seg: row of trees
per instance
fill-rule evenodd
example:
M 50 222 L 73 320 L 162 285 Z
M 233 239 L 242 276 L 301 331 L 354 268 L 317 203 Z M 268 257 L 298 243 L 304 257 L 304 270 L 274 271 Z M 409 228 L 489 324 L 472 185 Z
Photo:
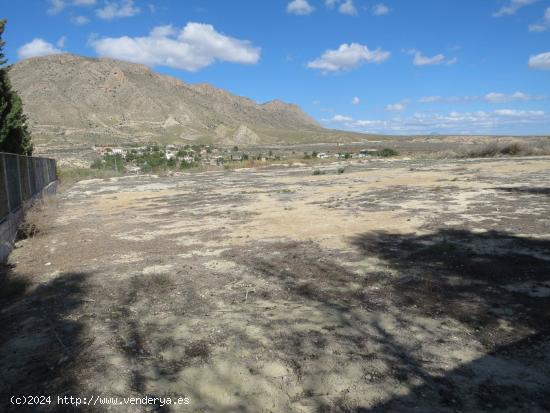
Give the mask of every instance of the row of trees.
M 6 24 L 6 20 L 0 20 L 0 152 L 6 152 L 27 155 L 31 155 L 33 150 L 30 133 L 27 126 L 27 119 L 23 112 L 23 107 L 21 99 L 17 93 L 12 89 L 8 74 L 7 60 L 3 52 L 3 47 L 5 43 L 2 39 L 2 35 Z

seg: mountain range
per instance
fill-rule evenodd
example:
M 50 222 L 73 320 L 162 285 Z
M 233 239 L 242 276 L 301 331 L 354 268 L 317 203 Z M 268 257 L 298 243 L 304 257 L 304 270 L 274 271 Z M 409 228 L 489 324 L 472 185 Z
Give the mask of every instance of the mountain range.
M 188 84 L 179 79 L 156 73 L 147 66 L 105 58 L 91 58 L 68 54 L 59 54 L 25 59 L 11 66 L 9 70 L 11 82 L 22 98 L 35 144 L 39 147 L 68 147 L 78 145 L 109 144 L 127 144 L 151 142 L 166 143 L 213 143 L 224 145 L 290 144 L 319 142 L 345 142 L 365 140 L 368 136 L 363 134 L 325 129 L 296 105 L 276 100 L 265 103 L 257 103 L 249 98 L 237 96 L 208 84 Z

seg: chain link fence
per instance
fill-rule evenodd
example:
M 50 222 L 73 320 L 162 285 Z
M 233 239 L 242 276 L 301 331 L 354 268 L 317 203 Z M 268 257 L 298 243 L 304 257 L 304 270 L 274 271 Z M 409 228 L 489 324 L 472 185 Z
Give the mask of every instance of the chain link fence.
M 11 154 L 0 152 L 0 260 L 4 261 L 10 250 L 17 231 L 17 226 L 22 215 L 23 209 L 29 205 L 31 200 L 41 195 L 44 190 L 52 187 L 52 183 L 57 182 L 56 162 L 52 159 Z

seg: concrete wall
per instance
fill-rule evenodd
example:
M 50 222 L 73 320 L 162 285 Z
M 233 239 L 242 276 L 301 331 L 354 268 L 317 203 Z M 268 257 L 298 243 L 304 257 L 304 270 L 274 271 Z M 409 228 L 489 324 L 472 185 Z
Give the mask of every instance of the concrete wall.
M 30 207 L 36 199 L 42 197 L 44 193 L 55 193 L 57 185 L 56 160 L 46 158 L 32 157 L 4 153 L 0 153 L 0 261 L 5 262 L 13 247 L 13 243 L 16 237 L 18 226 L 26 209 Z

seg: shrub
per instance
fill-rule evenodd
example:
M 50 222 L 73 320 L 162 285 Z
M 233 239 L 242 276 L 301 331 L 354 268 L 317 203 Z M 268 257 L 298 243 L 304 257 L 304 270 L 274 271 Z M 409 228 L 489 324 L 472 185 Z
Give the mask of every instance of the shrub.
M 188 169 L 196 167 L 200 166 L 199 165 L 198 163 L 193 161 L 193 162 L 182 161 L 180 165 L 180 169 Z
M 495 141 L 482 147 L 471 150 L 461 157 L 479 157 L 483 158 L 490 157 L 495 157 L 503 155 L 512 156 L 525 156 L 539 154 L 544 154 L 545 150 L 538 151 L 534 148 L 520 143 L 513 143 L 502 145 L 498 145 Z
M 106 153 L 102 159 L 95 159 L 90 168 L 95 169 L 101 169 L 117 171 L 124 171 L 124 167 L 125 161 L 121 154 L 116 154 Z
M 399 152 L 391 148 L 385 148 L 380 151 L 376 152 L 377 156 L 385 157 L 389 157 L 398 156 L 399 154 Z
M 523 154 L 528 152 L 527 148 L 526 148 L 522 145 L 518 143 L 513 143 L 503 147 L 500 149 L 500 153 L 507 155 L 515 156 Z

